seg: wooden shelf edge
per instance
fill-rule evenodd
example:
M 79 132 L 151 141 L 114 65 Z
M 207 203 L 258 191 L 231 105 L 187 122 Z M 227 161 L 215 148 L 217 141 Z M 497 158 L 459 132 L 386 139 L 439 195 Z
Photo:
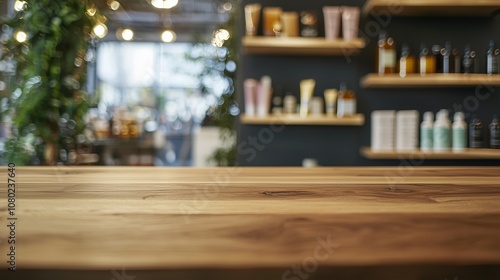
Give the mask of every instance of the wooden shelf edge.
M 339 55 L 350 56 L 358 54 L 366 45 L 365 40 L 361 38 L 351 41 L 345 41 L 341 40 L 329 41 L 324 38 L 285 37 L 283 38 L 260 36 L 245 36 L 242 40 L 242 50 L 247 54 L 291 55 Z
M 368 16 L 373 12 L 378 13 L 382 11 L 389 12 L 394 16 L 408 17 L 427 16 L 438 16 L 440 17 L 449 16 L 490 17 L 498 11 L 500 10 L 500 4 L 498 0 L 487 0 L 471 1 L 461 0 L 457 1 L 447 0 L 401 0 L 397 1 L 389 0 L 368 0 L 365 4 L 362 10 L 363 15 Z
M 365 123 L 365 118 L 363 114 L 358 114 L 351 116 L 347 116 L 343 118 L 340 118 L 323 115 L 319 116 L 313 116 L 301 117 L 295 114 L 292 115 L 288 114 L 277 114 L 265 116 L 249 116 L 245 114 L 240 114 L 240 121 L 242 124 L 253 125 L 314 125 L 347 126 L 361 126 Z
M 360 150 L 360 154 L 366 158 L 370 159 L 381 160 L 383 159 L 388 160 L 392 159 L 397 160 L 407 160 L 407 159 L 419 161 L 426 160 L 500 160 L 500 149 L 489 149 L 485 148 L 477 149 L 466 149 L 462 152 L 424 152 L 420 150 L 404 152 L 394 151 L 374 151 L 369 147 L 362 147 Z
M 429 74 L 422 76 L 419 74 L 411 74 L 403 78 L 396 74 L 381 75 L 372 73 L 361 78 L 360 82 L 361 88 L 393 88 L 416 87 L 462 87 L 471 86 L 469 87 L 478 86 L 500 86 L 500 74 L 495 74 L 491 75 L 485 74 Z

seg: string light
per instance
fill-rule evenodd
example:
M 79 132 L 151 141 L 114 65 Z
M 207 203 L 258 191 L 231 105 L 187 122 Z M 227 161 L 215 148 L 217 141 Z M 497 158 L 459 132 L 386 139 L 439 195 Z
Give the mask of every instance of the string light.
M 151 5 L 152 5 L 157 8 L 162 9 L 170 9 L 174 7 L 178 4 L 178 0 L 151 0 Z
M 16 0 L 14 3 L 14 10 L 18 12 L 23 11 L 26 7 L 27 6 L 27 2 L 25 1 Z
M 134 36 L 134 32 L 130 29 L 127 28 L 127 29 L 122 30 L 121 35 L 121 37 L 124 39 L 122 40 L 128 41 L 132 40 Z
M 15 36 L 15 39 L 20 43 L 24 43 L 26 41 L 28 37 L 26 33 L 22 31 L 18 31 Z
M 102 23 L 99 23 L 94 26 L 92 32 L 93 30 L 94 35 L 95 35 L 99 38 L 104 38 L 107 34 L 108 30 L 106 25 Z
M 166 30 L 162 33 L 161 37 L 163 42 L 169 43 L 175 41 L 176 39 L 176 35 L 174 31 L 170 30 Z
M 230 33 L 225 29 L 218 29 L 220 30 L 215 31 L 213 35 L 213 37 L 211 41 L 212 45 L 216 46 L 217 47 L 221 47 L 223 46 L 225 41 L 227 41 L 230 37 Z
M 117 1 L 112 1 L 109 4 L 109 8 L 110 6 L 111 10 L 115 11 L 119 9 L 120 7 L 120 3 Z

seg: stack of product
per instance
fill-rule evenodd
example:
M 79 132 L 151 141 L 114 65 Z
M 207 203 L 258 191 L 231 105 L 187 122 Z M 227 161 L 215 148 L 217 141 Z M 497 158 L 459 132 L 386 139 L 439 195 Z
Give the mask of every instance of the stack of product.
M 473 117 L 468 126 L 465 120 L 464 112 L 455 112 L 452 123 L 449 118 L 449 112 L 445 108 L 436 113 L 436 121 L 432 112 L 425 112 L 423 116 L 423 120 L 420 126 L 420 149 L 424 152 L 463 152 L 467 147 L 467 131 L 469 131 L 469 148 L 500 148 L 500 123 L 498 117 L 494 116 L 493 120 L 489 126 L 485 127 L 480 119 Z M 415 110 L 402 111 L 382 110 L 372 111 L 371 118 L 372 122 L 371 139 L 371 149 L 374 151 L 413 151 L 417 150 L 418 144 L 418 131 L 419 113 Z M 486 130 L 489 130 L 489 139 L 486 138 L 488 134 Z
M 418 135 L 419 115 L 418 111 L 412 110 L 402 111 L 380 110 L 378 111 L 373 111 L 371 117 L 372 121 L 371 142 L 371 148 L 375 151 L 413 151 L 417 149 L 418 145 Z
M 377 151 L 392 151 L 394 148 L 394 140 L 395 136 L 394 131 L 394 123 L 395 119 L 396 111 L 390 110 L 380 110 L 376 111 L 373 111 L 371 115 L 371 124 L 372 128 L 371 133 L 371 146 L 372 150 Z
M 407 110 L 403 111 L 398 111 L 396 114 L 396 139 L 395 139 L 397 151 L 415 151 L 418 147 L 418 138 L 419 116 L 419 112 L 415 110 Z

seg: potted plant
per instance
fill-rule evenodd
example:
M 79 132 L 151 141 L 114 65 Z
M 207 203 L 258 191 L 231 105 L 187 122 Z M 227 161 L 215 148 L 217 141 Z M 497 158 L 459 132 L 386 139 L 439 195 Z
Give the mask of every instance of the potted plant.
M 90 0 L 29 0 L 16 2 L 15 15 L 2 24 L 3 32 L 9 35 L 4 47 L 15 62 L 15 72 L 10 84 L 11 92 L 6 113 L 12 120 L 12 135 L 5 145 L 6 159 L 19 165 L 34 163 L 53 165 L 59 162 L 70 162 L 75 158 L 77 147 L 83 139 L 82 134 L 85 127 L 84 119 L 88 106 L 88 96 L 84 89 L 86 74 L 86 63 L 92 58 L 88 47 L 98 38 L 94 27 L 100 23 L 100 29 L 105 28 L 104 20 Z

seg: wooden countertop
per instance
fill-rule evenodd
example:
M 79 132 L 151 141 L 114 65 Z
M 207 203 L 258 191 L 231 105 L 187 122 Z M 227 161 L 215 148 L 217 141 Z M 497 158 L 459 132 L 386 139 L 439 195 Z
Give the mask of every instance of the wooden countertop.
M 319 262 L 319 266 L 395 265 L 430 264 L 463 265 L 500 264 L 500 167 L 385 167 L 260 168 L 213 168 L 209 169 L 130 167 L 16 167 L 17 209 L 18 269 L 108 269 L 124 266 L 131 269 L 268 268 L 287 268 L 315 255 L 317 247 L 329 241 L 331 251 Z M 7 236 L 6 219 L 7 192 L 5 186 L 0 189 L 1 237 Z M 8 244 L 0 242 L 1 270 L 6 269 L 5 254 Z M 1 173 L 1 182 L 7 182 L 7 170 Z

